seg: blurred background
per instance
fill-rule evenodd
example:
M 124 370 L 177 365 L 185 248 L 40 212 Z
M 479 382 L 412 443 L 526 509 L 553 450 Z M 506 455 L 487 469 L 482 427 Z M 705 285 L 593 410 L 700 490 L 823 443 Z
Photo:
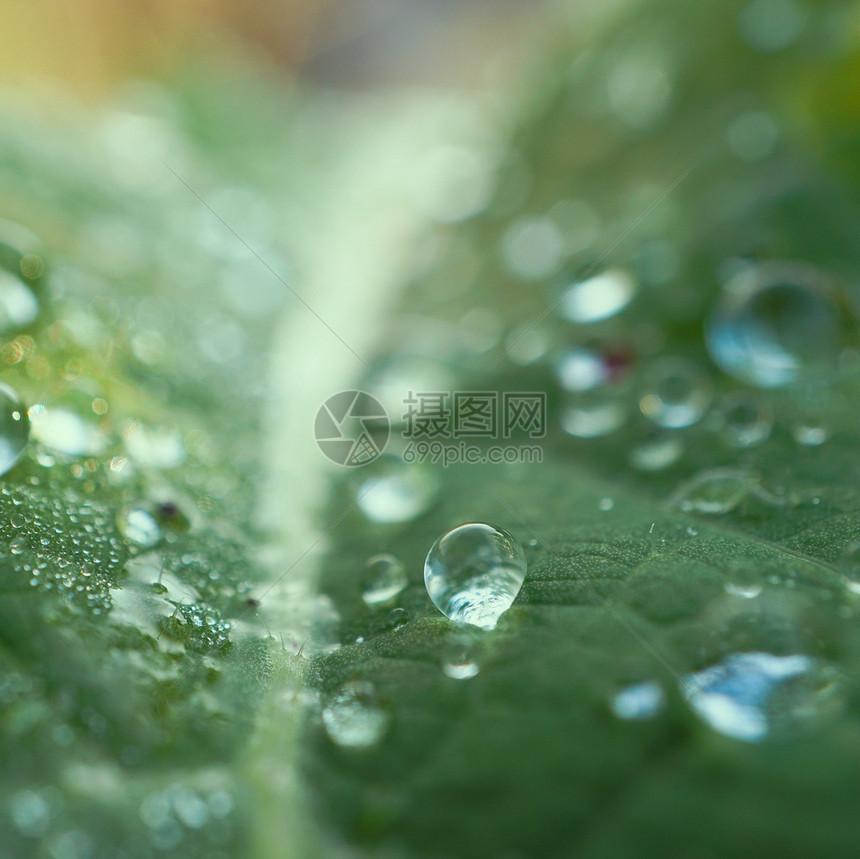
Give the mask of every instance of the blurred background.
M 81 0 L 46 3 L 42 0 L 4 0 L 4 29 L 0 41 L 0 73 L 7 84 L 32 84 L 34 78 L 59 78 L 86 96 L 98 96 L 117 79 L 129 76 L 160 76 L 197 55 L 252 50 L 283 74 L 339 86 L 363 88 L 391 84 L 474 84 L 482 78 L 488 58 L 498 55 L 500 49 L 523 36 L 523 29 L 532 25 L 546 4 L 545 0 L 280 0 L 149 0 L 118 4 L 109 0 Z

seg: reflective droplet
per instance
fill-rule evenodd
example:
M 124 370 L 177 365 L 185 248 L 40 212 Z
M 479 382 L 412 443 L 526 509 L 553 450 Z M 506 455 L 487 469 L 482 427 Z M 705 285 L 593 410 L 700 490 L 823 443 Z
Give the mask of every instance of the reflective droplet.
M 629 304 L 636 292 L 636 283 L 628 273 L 622 270 L 612 269 L 571 285 L 563 295 L 558 305 L 560 314 L 567 320 L 577 323 L 593 323 L 615 316 Z
M 30 423 L 26 409 L 16 391 L 4 383 L 0 382 L 0 475 L 7 473 L 18 461 L 22 455 L 29 439 L 30 431 Z
M 603 512 L 607 512 L 611 511 L 614 507 L 614 500 L 609 497 L 605 497 L 600 500 L 598 506 L 599 510 Z
M 763 388 L 781 387 L 801 378 L 820 380 L 835 375 L 840 355 L 850 342 L 854 324 L 853 313 L 828 285 L 822 275 L 807 266 L 787 263 L 767 263 L 746 266 L 726 284 L 723 296 L 707 323 L 706 340 L 711 357 L 720 368 L 730 375 Z
M 36 298 L 31 289 L 19 278 L 0 268 L 0 333 L 6 333 L 24 328 L 35 320 L 39 311 L 39 306 Z
M 617 693 L 611 701 L 611 708 L 617 717 L 626 720 L 643 720 L 653 718 L 664 708 L 666 699 L 664 691 L 661 685 L 654 681 L 647 681 L 626 687 Z
M 721 438 L 731 447 L 745 449 L 756 447 L 768 439 L 772 432 L 774 423 L 773 412 L 767 403 L 754 397 L 740 393 L 728 397 L 722 404 L 719 418 Z
M 397 558 L 389 554 L 380 554 L 372 557 L 366 562 L 362 582 L 362 597 L 365 603 L 370 606 L 375 606 L 387 603 L 403 590 L 408 583 L 404 566 Z
M 735 564 L 728 572 L 728 580 L 725 585 L 725 590 L 728 594 L 745 599 L 753 599 L 761 595 L 764 579 L 764 574 L 759 566 L 749 563 Z
M 830 438 L 830 430 L 825 424 L 812 418 L 806 418 L 794 424 L 791 429 L 792 436 L 796 443 L 806 447 L 816 447 L 825 443 Z
M 356 493 L 358 507 L 368 520 L 380 524 L 394 524 L 412 521 L 428 509 L 435 498 L 438 490 L 438 483 L 433 473 L 418 465 L 410 465 L 397 458 L 381 456 L 373 466 L 373 474 L 361 482 Z
M 26 538 L 20 536 L 15 538 L 10 542 L 9 547 L 10 552 L 14 555 L 20 555 L 26 550 L 28 546 Z
M 669 356 L 658 360 L 648 368 L 643 381 L 643 395 L 640 401 L 640 409 L 645 416 L 658 425 L 665 428 L 676 429 L 686 427 L 698 422 L 704 415 L 711 402 L 712 388 L 708 377 L 693 364 L 685 359 Z
M 495 628 L 499 618 L 513 603 L 524 581 L 527 565 L 524 550 L 517 540 L 505 531 L 484 523 L 467 523 L 447 532 L 434 543 L 426 558 L 424 572 L 425 584 L 432 602 L 442 613 L 455 622 L 466 623 L 488 630 Z
M 141 547 L 150 548 L 158 544 L 162 538 L 162 532 L 160 526 L 146 506 L 139 504 L 135 504 L 124 508 L 117 514 L 117 525 L 120 532 L 127 540 Z
M 406 609 L 397 606 L 390 611 L 386 620 L 386 625 L 391 629 L 396 629 L 409 622 L 409 614 Z
M 669 504 L 687 512 L 695 512 L 716 515 L 727 513 L 734 509 L 760 485 L 760 479 L 755 475 L 741 469 L 717 468 L 704 470 L 680 486 L 669 500 Z
M 343 685 L 329 700 L 322 712 L 323 725 L 330 739 L 337 745 L 345 748 L 360 749 L 372 747 L 382 739 L 390 724 L 390 714 L 380 706 L 375 689 L 369 682 L 355 681 Z
M 473 657 L 471 647 L 466 643 L 455 643 L 449 645 L 446 649 L 442 664 L 443 672 L 450 678 L 457 680 L 463 680 L 475 677 L 479 672 L 479 667 Z
M 773 733 L 785 731 L 828 709 L 832 706 L 836 679 L 835 672 L 808 656 L 797 654 L 782 656 L 762 652 L 732 653 L 720 663 L 684 678 L 681 690 L 694 712 L 716 731 L 733 738 L 749 742 L 760 742 Z
M 682 439 L 675 434 L 656 432 L 646 436 L 632 446 L 628 454 L 628 461 L 632 467 L 639 471 L 646 472 L 657 472 L 670 467 L 680 460 L 684 452 L 684 445 Z
M 567 398 L 560 414 L 560 424 L 565 433 L 578 438 L 596 438 L 609 435 L 622 427 L 630 416 L 624 402 L 615 392 L 601 388 L 595 390 L 578 393 Z
M 844 548 L 839 559 L 839 568 L 844 578 L 845 583 L 848 589 L 855 593 L 860 593 L 860 542 L 853 542 Z

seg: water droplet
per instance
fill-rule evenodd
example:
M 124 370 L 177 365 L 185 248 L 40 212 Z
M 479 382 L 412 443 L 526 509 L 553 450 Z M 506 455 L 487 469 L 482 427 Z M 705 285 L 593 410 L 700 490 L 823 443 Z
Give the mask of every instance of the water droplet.
M 380 706 L 375 689 L 369 682 L 355 681 L 343 685 L 332 697 L 322 711 L 323 724 L 330 739 L 338 746 L 353 749 L 362 749 L 374 746 L 382 739 L 390 724 L 390 714 Z
M 387 626 L 392 629 L 396 629 L 405 624 L 409 621 L 409 614 L 406 609 L 400 607 L 396 607 L 389 612 L 387 619 Z
M 611 701 L 611 707 L 615 715 L 619 718 L 627 720 L 643 720 L 653 718 L 664 708 L 666 699 L 664 691 L 660 684 L 654 681 L 647 681 L 626 687 L 617 693 Z
M 844 578 L 847 588 L 855 593 L 860 593 L 860 543 L 854 542 L 845 547 L 842 552 L 839 561 L 839 568 Z
M 728 572 L 729 581 L 725 585 L 725 590 L 728 594 L 745 599 L 754 599 L 762 593 L 763 582 L 765 577 L 760 567 L 749 563 L 741 563 L 733 566 Z
M 584 391 L 592 389 L 606 383 L 609 379 L 609 368 L 601 356 L 590 350 L 578 348 L 563 353 L 555 363 L 555 372 L 561 387 L 568 391 Z
M 669 500 L 669 504 L 687 512 L 696 512 L 715 515 L 724 514 L 736 508 L 760 483 L 760 479 L 752 473 L 740 469 L 724 468 L 704 470 L 680 486 Z
M 836 672 L 808 656 L 797 654 L 781 656 L 763 652 L 732 653 L 718 664 L 684 678 L 681 690 L 694 712 L 715 730 L 727 736 L 749 742 L 760 742 L 770 734 L 788 729 L 829 708 L 832 703 Z
M 600 511 L 605 512 L 611 511 L 614 507 L 614 502 L 612 498 L 607 497 L 600 499 L 598 506 Z
M 792 436 L 796 443 L 806 447 L 815 447 L 820 446 L 828 440 L 830 436 L 830 430 L 825 424 L 813 418 L 806 418 L 793 425 L 791 429 Z
M 370 521 L 380 524 L 394 524 L 412 521 L 425 511 L 435 498 L 439 484 L 431 472 L 417 465 L 410 465 L 394 457 L 382 456 L 373 464 L 373 474 L 360 484 L 356 493 L 358 507 Z
M 854 315 L 818 272 L 801 264 L 768 263 L 746 266 L 727 283 L 722 298 L 707 323 L 706 342 L 712 358 L 721 369 L 740 380 L 765 388 L 785 386 L 800 378 L 822 379 L 835 374 L 840 356 L 850 341 Z
M 579 438 L 597 438 L 612 434 L 624 425 L 629 416 L 625 402 L 614 392 L 603 388 L 574 394 L 567 398 L 560 414 L 561 427 L 567 434 Z
M 407 579 L 404 566 L 397 558 L 389 554 L 381 554 L 370 557 L 366 563 L 362 583 L 362 597 L 365 603 L 370 606 L 375 606 L 387 603 L 403 590 L 407 584 Z
M 666 469 L 679 461 L 684 452 L 684 445 L 682 439 L 673 434 L 658 432 L 650 433 L 632 446 L 628 454 L 628 461 L 633 468 L 643 472 L 656 472 Z
M 643 385 L 644 393 L 640 401 L 640 409 L 645 416 L 661 427 L 675 429 L 686 427 L 698 422 L 704 415 L 711 402 L 712 388 L 708 377 L 693 364 L 681 358 L 669 356 L 656 361 L 646 372 Z
M 586 324 L 601 321 L 616 315 L 629 304 L 636 292 L 636 283 L 628 273 L 622 270 L 611 269 L 602 273 L 575 283 L 568 288 L 559 302 L 559 312 L 566 319 L 572 322 Z
M 121 509 L 117 517 L 117 525 L 120 531 L 127 540 L 145 548 L 150 548 L 158 544 L 162 537 L 161 528 L 147 507 L 141 504 L 134 504 Z
M 32 323 L 38 315 L 39 307 L 37 300 L 31 289 L 19 278 L 6 271 L 0 269 L 0 333 L 6 333 L 23 328 Z
M 22 455 L 29 439 L 30 429 L 30 424 L 25 407 L 16 391 L 4 383 L 0 382 L 0 475 L 7 473 L 18 461 Z
M 15 538 L 10 542 L 9 547 L 10 552 L 14 555 L 20 555 L 27 549 L 28 545 L 26 538 L 21 536 Z
M 463 642 L 453 642 L 446 647 L 442 665 L 444 674 L 450 678 L 457 680 L 465 680 L 475 677 L 479 672 L 479 667 L 473 656 L 470 644 Z
M 527 564 L 523 548 L 509 533 L 490 525 L 481 523 L 467 523 L 447 532 L 432 545 L 425 562 L 425 584 L 433 604 L 452 621 L 466 623 L 488 630 L 495 628 L 499 618 L 513 603 L 524 581 Z
M 729 446 L 741 449 L 753 448 L 761 444 L 769 438 L 773 429 L 774 421 L 772 409 L 766 402 L 744 394 L 735 394 L 726 398 L 722 404 L 720 418 L 721 427 L 720 432 L 723 439 Z

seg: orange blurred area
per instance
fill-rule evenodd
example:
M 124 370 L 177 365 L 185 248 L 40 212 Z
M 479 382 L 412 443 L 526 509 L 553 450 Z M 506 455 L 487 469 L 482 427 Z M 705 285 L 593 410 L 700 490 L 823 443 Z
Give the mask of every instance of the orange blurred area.
M 132 76 L 162 77 L 194 57 L 251 53 L 264 65 L 273 65 L 288 78 L 296 75 L 338 86 L 361 87 L 406 83 L 471 84 L 480 79 L 484 62 L 503 46 L 517 39 L 525 23 L 536 19 L 544 0 L 372 0 L 142 0 L 117 4 L 116 0 L 4 0 L 4 25 L 0 35 L 0 77 L 4 86 L 27 87 L 44 78 L 61 81 L 85 97 L 98 97 L 116 81 Z

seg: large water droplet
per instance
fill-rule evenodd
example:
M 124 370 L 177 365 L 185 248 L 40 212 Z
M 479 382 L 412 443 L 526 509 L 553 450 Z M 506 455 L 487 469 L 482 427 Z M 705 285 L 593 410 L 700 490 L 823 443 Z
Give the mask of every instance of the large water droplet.
M 512 604 L 524 581 L 527 565 L 524 550 L 514 537 L 502 530 L 484 523 L 467 523 L 447 532 L 434 543 L 426 558 L 424 576 L 428 593 L 435 606 L 452 621 L 466 623 L 488 630 L 495 628 L 499 618 Z
M 636 283 L 628 273 L 622 270 L 608 270 L 602 273 L 575 283 L 568 288 L 559 302 L 559 312 L 567 320 L 578 323 L 592 323 L 604 320 L 616 315 L 628 305 L 636 291 Z
M 381 456 L 373 466 L 373 474 L 365 479 L 359 486 L 356 493 L 358 507 L 370 521 L 380 524 L 394 524 L 412 521 L 425 511 L 435 498 L 439 484 L 432 473 L 419 465 L 410 465 L 395 457 Z
M 23 453 L 29 438 L 30 430 L 30 423 L 26 409 L 16 391 L 0 381 L 0 475 L 7 473 L 18 461 Z
M 377 744 L 383 737 L 390 723 L 390 713 L 382 708 L 378 700 L 375 688 L 369 682 L 355 681 L 343 685 L 330 699 L 322 712 L 323 725 L 329 737 L 335 744 L 345 748 L 358 749 L 367 748 Z
M 850 341 L 854 325 L 854 314 L 819 273 L 807 266 L 784 263 L 768 263 L 744 268 L 727 283 L 721 300 L 708 321 L 706 339 L 711 358 L 727 373 L 743 381 L 767 388 L 784 386 L 802 378 L 822 379 L 834 375 L 841 354 Z
M 371 557 L 367 560 L 362 581 L 362 597 L 365 603 L 370 606 L 382 605 L 390 601 L 407 586 L 407 578 L 403 564 L 395 556 L 388 554 L 380 554 Z
M 835 672 L 808 656 L 799 654 L 779 656 L 764 652 L 732 653 L 720 663 L 684 678 L 681 690 L 694 712 L 715 730 L 730 737 L 749 742 L 759 742 L 772 733 L 790 728 L 832 706 L 836 677 Z
M 682 358 L 669 356 L 658 360 L 646 371 L 640 405 L 642 413 L 653 422 L 665 428 L 676 429 L 692 425 L 702 418 L 711 402 L 712 390 L 710 382 L 706 375 L 693 364 Z

